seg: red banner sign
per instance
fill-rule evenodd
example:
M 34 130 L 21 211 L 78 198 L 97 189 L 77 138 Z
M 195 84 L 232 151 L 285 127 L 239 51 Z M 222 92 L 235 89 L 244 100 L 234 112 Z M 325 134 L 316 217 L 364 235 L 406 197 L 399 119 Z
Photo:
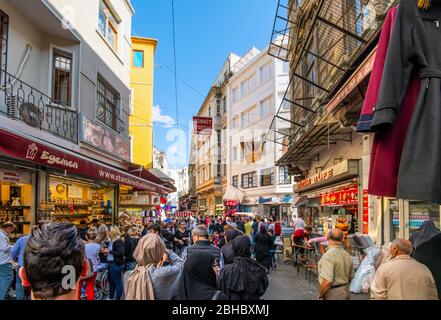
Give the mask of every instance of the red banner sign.
M 212 134 L 213 124 L 213 120 L 212 118 L 200 117 L 193 117 L 194 133 L 194 134 L 201 135 L 210 135 Z
M 363 234 L 368 234 L 369 232 L 369 205 L 368 190 L 363 190 Z
M 67 152 L 64 152 L 37 142 L 32 141 L 5 131 L 0 130 L 0 154 L 4 154 L 11 157 L 28 161 L 45 166 L 62 170 L 74 174 L 99 180 L 133 187 L 137 189 L 151 191 L 157 193 L 162 193 L 162 187 L 146 180 L 138 178 L 123 171 L 105 166 L 99 164 L 80 157 L 75 156 Z
M 321 196 L 321 206 L 338 206 L 356 204 L 358 203 L 358 186 L 350 186 L 331 193 L 325 194 Z

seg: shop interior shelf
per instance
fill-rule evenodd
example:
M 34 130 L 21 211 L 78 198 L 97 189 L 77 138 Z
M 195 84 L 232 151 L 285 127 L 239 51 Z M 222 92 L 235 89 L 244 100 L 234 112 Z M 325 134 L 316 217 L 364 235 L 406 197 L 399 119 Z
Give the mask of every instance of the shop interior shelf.
M 0 206 L 0 210 L 18 210 L 27 209 L 31 209 L 31 207 L 29 206 Z
M 52 214 L 51 217 L 56 218 L 83 218 L 88 217 L 92 214 Z
M 60 204 L 54 203 L 53 205 L 56 207 L 69 207 L 71 205 L 74 207 L 88 207 L 93 205 L 87 204 Z
M 12 222 L 16 225 L 29 225 L 32 223 L 30 222 Z

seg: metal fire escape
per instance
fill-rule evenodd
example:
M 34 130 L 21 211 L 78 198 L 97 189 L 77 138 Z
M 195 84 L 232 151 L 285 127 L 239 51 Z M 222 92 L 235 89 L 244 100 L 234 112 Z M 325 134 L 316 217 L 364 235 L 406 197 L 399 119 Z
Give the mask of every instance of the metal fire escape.
M 281 104 L 273 120 L 266 139 L 290 149 L 278 162 L 279 165 L 311 161 L 310 153 L 313 149 L 342 141 L 351 141 L 351 136 L 348 130 L 341 130 L 339 123 L 321 123 L 326 113 L 326 106 L 335 91 L 347 77 L 357 66 L 357 60 L 378 33 L 382 19 L 393 1 L 387 0 L 316 0 L 304 1 L 300 4 L 296 1 L 280 0 L 277 11 L 269 54 L 285 61 L 290 60 L 290 82 Z M 280 27 L 282 21 L 286 24 Z

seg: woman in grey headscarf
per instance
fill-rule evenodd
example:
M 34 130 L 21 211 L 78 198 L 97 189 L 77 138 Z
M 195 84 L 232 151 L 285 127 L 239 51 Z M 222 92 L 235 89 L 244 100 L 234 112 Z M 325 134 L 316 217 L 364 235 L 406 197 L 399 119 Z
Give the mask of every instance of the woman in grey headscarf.
M 441 232 L 436 227 L 433 221 L 427 219 L 422 225 L 419 231 L 411 235 L 410 240 L 413 244 L 414 248 L 412 255 L 412 257 L 429 268 L 435 280 L 439 297 L 441 297 Z
M 128 273 L 125 283 L 125 300 L 171 300 L 176 299 L 179 280 L 184 263 L 182 259 L 172 252 L 168 251 L 162 239 L 156 234 L 150 233 L 140 239 L 133 255 L 137 262 L 137 266 L 132 272 Z

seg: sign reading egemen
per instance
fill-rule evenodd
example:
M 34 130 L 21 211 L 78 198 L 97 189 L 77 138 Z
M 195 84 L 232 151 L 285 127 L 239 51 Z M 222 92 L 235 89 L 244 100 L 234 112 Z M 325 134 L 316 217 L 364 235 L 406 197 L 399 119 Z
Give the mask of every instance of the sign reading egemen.
M 193 117 L 194 134 L 199 135 L 206 135 L 210 136 L 212 134 L 213 126 L 213 120 L 212 118 L 202 117 Z

